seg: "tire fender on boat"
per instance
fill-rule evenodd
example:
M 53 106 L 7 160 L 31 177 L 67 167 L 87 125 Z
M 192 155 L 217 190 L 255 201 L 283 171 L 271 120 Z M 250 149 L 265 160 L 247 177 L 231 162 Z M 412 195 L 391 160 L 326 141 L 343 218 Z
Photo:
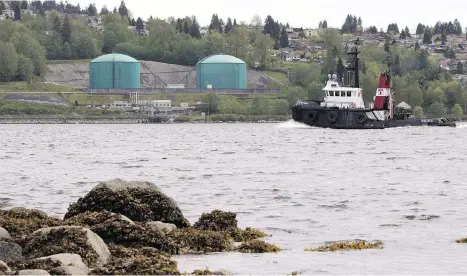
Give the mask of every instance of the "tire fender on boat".
M 338 113 L 335 111 L 330 111 L 328 114 L 328 119 L 330 123 L 335 123 L 337 121 L 338 117 Z
M 315 110 L 312 110 L 306 113 L 306 118 L 304 119 L 311 121 L 311 122 L 315 122 L 317 118 L 317 114 Z
M 364 124 L 366 122 L 367 118 L 366 114 L 362 113 L 358 113 L 357 116 L 357 122 L 360 124 Z

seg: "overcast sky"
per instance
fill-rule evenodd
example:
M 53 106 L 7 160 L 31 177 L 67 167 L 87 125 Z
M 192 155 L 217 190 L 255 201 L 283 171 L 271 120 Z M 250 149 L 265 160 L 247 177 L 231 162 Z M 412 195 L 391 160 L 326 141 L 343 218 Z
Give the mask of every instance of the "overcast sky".
M 236 18 L 238 22 L 243 21 L 250 22 L 252 17 L 257 13 L 263 20 L 269 13 L 275 19 L 285 23 L 287 22 L 293 27 L 316 28 L 321 20 L 327 19 L 328 25 L 335 27 L 341 27 L 347 14 L 353 14 L 362 18 L 364 27 L 371 25 L 386 29 L 389 23 L 397 23 L 399 28 L 407 26 L 414 32 L 419 21 L 426 25 L 434 25 L 437 20 L 446 21 L 452 21 L 457 17 L 464 29 L 467 25 L 467 0 L 446 0 L 442 1 L 428 0 L 389 0 L 385 1 L 369 0 L 351 0 L 347 1 L 341 0 L 297 0 L 293 1 L 275 0 L 126 0 L 125 3 L 135 17 L 139 16 L 146 20 L 150 16 L 164 18 L 169 16 L 180 17 L 195 15 L 202 26 L 209 24 L 212 14 L 216 13 L 224 20 L 228 17 Z M 99 10 L 105 3 L 110 10 L 119 5 L 121 0 L 69 0 L 70 3 L 85 5 L 95 3 Z

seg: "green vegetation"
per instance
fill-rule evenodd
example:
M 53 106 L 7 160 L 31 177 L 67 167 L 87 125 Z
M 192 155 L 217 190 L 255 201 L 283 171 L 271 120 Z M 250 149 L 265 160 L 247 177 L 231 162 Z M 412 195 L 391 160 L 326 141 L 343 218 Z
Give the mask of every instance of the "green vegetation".
M 360 84 L 364 91 L 365 102 L 371 102 L 375 93 L 380 72 L 391 69 L 393 89 L 397 103 L 404 101 L 413 106 L 415 115 L 419 117 L 444 116 L 462 117 L 467 105 L 467 87 L 453 78 L 453 74 L 465 74 L 464 65 L 459 62 L 455 70 L 444 71 L 439 67 L 438 59 L 456 59 L 466 54 L 455 54 L 454 47 L 461 48 L 458 41 L 448 45 L 450 36 L 460 36 L 463 29 L 458 20 L 451 22 L 438 22 L 432 27 L 421 24 L 417 27 L 417 36 L 426 44 L 435 42 L 448 47 L 444 52 L 429 54 L 410 33 L 408 27 L 401 28 L 395 23 L 388 24 L 387 31 L 379 31 L 374 25 L 364 29 L 362 19 L 354 15 L 348 15 L 340 31 L 329 26 L 325 20 L 321 22 L 319 30 L 307 38 L 303 29 L 299 29 L 297 38 L 292 38 L 295 44 L 309 45 L 294 53 L 302 58 L 308 58 L 308 62 L 285 62 L 286 54 L 278 50 L 289 45 L 286 29 L 291 27 L 279 22 L 269 15 L 263 20 L 256 15 L 250 23 L 240 22 L 228 17 L 225 24 L 217 14 L 213 15 L 206 35 L 202 35 L 196 17 L 175 18 L 171 17 L 167 19 L 149 18 L 145 26 L 141 18 L 131 18 L 131 13 L 122 1 L 118 9 L 111 12 L 105 8 L 98 14 L 93 4 L 83 10 L 72 4 L 43 3 L 34 0 L 30 5 L 37 15 L 15 15 L 16 19 L 21 18 L 20 23 L 7 20 L 0 21 L 0 82 L 7 82 L 0 86 L 0 91 L 47 91 L 68 92 L 76 90 L 59 86 L 39 84 L 47 69 L 47 64 L 86 63 L 97 56 L 115 51 L 132 56 L 138 59 L 193 66 L 201 59 L 212 54 L 223 53 L 233 55 L 246 61 L 250 68 L 263 70 L 266 74 L 284 84 L 273 82 L 270 88 L 284 88 L 285 99 L 272 99 L 267 96 L 255 96 L 251 99 L 236 99 L 228 96 L 196 95 L 169 95 L 173 103 L 205 101 L 210 114 L 265 115 L 288 115 L 291 107 L 298 99 L 323 99 L 322 88 L 330 71 L 336 73 L 340 79 L 346 75 L 344 65 L 349 62 L 345 53 L 351 40 L 361 31 L 371 35 L 378 35 L 383 40 L 370 39 L 361 47 Z M 78 93 L 60 95 L 71 103 L 107 104 L 115 100 L 125 100 L 123 96 L 94 96 L 75 91 Z M 413 39 L 411 47 L 395 42 L 399 39 Z M 142 96 L 142 99 L 168 99 L 166 95 Z M 82 18 L 75 20 L 68 14 L 81 13 Z M 319 63 L 314 61 L 319 55 L 324 59 Z
M 323 252 L 346 251 L 354 250 L 373 249 L 382 249 L 384 245 L 384 243 L 380 241 L 378 241 L 374 243 L 371 243 L 363 240 L 361 241 L 354 241 L 336 242 L 332 243 L 329 245 L 322 246 L 316 249 L 310 248 L 305 249 L 305 251 L 316 252 Z

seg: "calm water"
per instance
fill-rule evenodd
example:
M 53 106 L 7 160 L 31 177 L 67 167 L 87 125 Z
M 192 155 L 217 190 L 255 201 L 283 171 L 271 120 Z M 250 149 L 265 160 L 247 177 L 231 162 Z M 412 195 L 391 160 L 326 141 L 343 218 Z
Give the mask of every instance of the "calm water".
M 117 178 L 153 181 L 177 201 L 186 216 L 192 223 L 203 213 L 217 208 L 237 213 L 240 227 L 253 226 L 273 235 L 269 240 L 286 250 L 277 254 L 240 254 L 234 253 L 176 257 L 181 271 L 192 271 L 199 268 L 225 269 L 237 274 L 282 274 L 297 271 L 306 274 L 417 274 L 467 273 L 467 245 L 457 245 L 454 240 L 467 236 L 467 128 L 402 128 L 385 130 L 347 131 L 316 129 L 286 124 L 117 125 L 0 125 L 0 200 L 10 205 L 41 209 L 52 215 L 63 216 L 69 204 L 83 196 L 99 181 Z M 303 248 L 320 246 L 326 242 L 347 239 L 379 239 L 386 243 L 384 250 L 335 253 L 305 253 Z M 423 220 L 420 215 L 439 216 Z M 411 220 L 405 216 L 417 216 Z

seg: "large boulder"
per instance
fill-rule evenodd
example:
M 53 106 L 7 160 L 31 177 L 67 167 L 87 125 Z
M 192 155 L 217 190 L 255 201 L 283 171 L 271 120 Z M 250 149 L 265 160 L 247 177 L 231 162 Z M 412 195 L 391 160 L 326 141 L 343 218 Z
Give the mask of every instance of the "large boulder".
M 203 253 L 220 252 L 224 252 L 229 251 L 233 249 L 233 245 L 232 241 L 228 235 L 224 233 L 220 232 L 208 231 L 191 228 L 185 229 L 177 229 L 172 231 L 168 234 L 169 238 L 173 240 L 177 246 L 179 254 L 196 254 Z
M 41 228 L 57 226 L 61 225 L 61 220 L 54 218 L 50 217 L 42 211 L 19 207 L 8 210 L 0 210 L 0 226 L 7 230 L 11 236 L 14 240 L 21 244 L 21 240 L 28 235 Z
M 11 238 L 11 237 L 7 230 L 0 226 L 0 240 L 7 240 Z
M 165 233 L 158 229 L 155 229 L 144 223 L 135 223 L 127 218 L 117 214 L 106 211 L 100 212 L 88 212 L 82 213 L 65 220 L 65 224 L 88 227 L 93 232 L 100 236 L 107 244 L 112 244 L 123 245 L 129 247 L 153 247 L 158 249 L 158 250 L 172 254 L 176 252 L 176 246 L 166 237 Z
M 11 271 L 8 265 L 4 262 L 0 260 L 0 275 L 4 275 L 9 272 Z
M 17 244 L 13 242 L 7 241 L 0 241 L 0 261 L 3 261 L 7 263 L 12 261 L 21 260 L 22 258 L 22 248 Z
M 61 227 L 56 227 L 40 229 L 36 231 L 30 236 L 24 248 L 23 254 L 27 259 L 38 258 L 63 253 L 72 253 L 80 255 L 87 266 L 92 267 L 103 265 L 107 262 L 110 256 L 110 252 L 107 246 L 101 238 L 93 232 L 90 229 L 78 226 L 59 226 Z
M 160 253 L 150 248 L 144 248 L 138 249 L 121 247 L 123 246 L 109 245 L 112 255 L 111 259 L 104 267 L 93 270 L 92 274 L 95 275 L 180 275 L 176 262 L 170 259 L 170 255 L 164 253 Z
M 80 199 L 69 207 L 68 211 L 65 215 L 65 220 L 79 214 L 88 211 L 98 212 L 104 210 L 124 215 L 134 221 L 146 222 L 147 221 L 161 221 L 167 223 L 173 223 L 179 228 L 190 227 L 189 221 L 185 219 L 180 209 L 175 201 L 170 197 L 165 194 L 154 184 L 150 182 L 136 181 L 126 181 L 118 179 L 102 182 L 95 187 L 84 197 Z
M 88 267 L 84 264 L 80 255 L 76 254 L 62 253 L 63 254 L 58 254 L 41 258 L 35 259 L 40 261 L 43 260 L 50 260 L 55 261 L 60 263 L 60 266 L 50 269 L 50 272 L 55 275 L 88 275 L 89 271 Z
M 32 269 L 30 270 L 20 270 L 15 273 L 15 275 L 50 275 L 46 270 L 36 269 Z

